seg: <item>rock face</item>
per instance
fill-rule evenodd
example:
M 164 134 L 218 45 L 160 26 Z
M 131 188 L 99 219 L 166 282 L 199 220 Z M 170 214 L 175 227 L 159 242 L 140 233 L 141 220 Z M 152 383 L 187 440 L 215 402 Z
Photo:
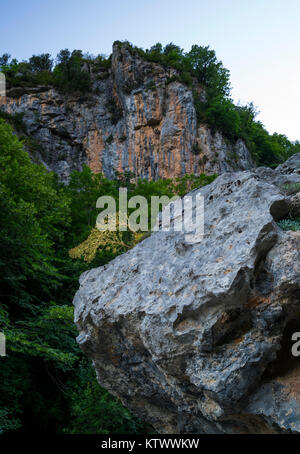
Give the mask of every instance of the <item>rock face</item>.
M 93 91 L 85 96 L 80 95 L 66 96 L 56 90 L 45 87 L 38 87 L 24 91 L 20 88 L 9 90 L 1 109 L 10 114 L 22 113 L 28 132 L 41 145 L 41 151 L 35 158 L 59 174 L 63 181 L 67 181 L 72 169 L 81 169 L 83 163 L 87 163 L 94 172 L 103 172 L 107 178 L 113 178 L 117 172 L 133 172 L 136 177 L 151 179 L 175 177 L 190 173 L 198 174 L 202 172 L 210 174 L 240 169 L 247 170 L 254 166 L 248 150 L 242 140 L 238 140 L 235 144 L 231 144 L 218 132 L 214 134 L 204 125 L 197 125 L 192 91 L 183 84 L 169 79 L 177 73 L 174 69 L 164 68 L 158 64 L 147 62 L 135 54 L 133 56 L 127 48 L 115 45 L 112 54 L 112 66 L 108 73 L 91 73 L 93 84 Z M 205 96 L 198 87 L 199 96 Z
M 80 333 L 77 339 L 81 348 L 93 361 L 99 383 L 115 395 L 138 416 L 147 421 L 160 433 L 263 433 L 300 432 L 300 358 L 292 355 L 292 334 L 300 331 L 300 232 L 282 231 L 275 222 L 289 213 L 291 200 L 282 190 L 282 185 L 300 182 L 300 153 L 275 170 L 264 168 L 248 171 L 222 174 L 209 186 L 196 190 L 191 194 L 201 193 L 205 199 L 205 235 L 201 242 L 193 244 L 186 243 L 184 233 L 159 231 L 155 232 L 127 253 L 116 258 L 106 266 L 90 270 L 81 276 L 79 289 L 75 297 L 75 320 Z

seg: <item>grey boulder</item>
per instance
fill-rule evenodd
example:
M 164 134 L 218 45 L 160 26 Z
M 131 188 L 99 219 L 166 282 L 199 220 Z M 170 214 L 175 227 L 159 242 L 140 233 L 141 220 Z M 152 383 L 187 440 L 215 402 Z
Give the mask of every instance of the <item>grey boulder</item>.
M 282 185 L 288 182 L 296 183 L 300 181 L 300 155 L 296 155 L 275 170 L 261 168 L 249 171 L 222 174 L 210 185 L 193 191 L 190 195 L 202 194 L 205 200 L 205 230 L 203 240 L 192 244 L 187 242 L 184 233 L 157 231 L 126 253 L 118 257 L 105 266 L 87 271 L 80 277 L 80 288 L 74 297 L 75 319 L 79 332 L 78 343 L 87 356 L 92 359 L 100 385 L 119 398 L 133 413 L 150 423 L 158 433 L 272 433 L 290 432 L 300 433 L 300 358 L 292 355 L 292 334 L 300 330 L 300 232 L 283 232 L 276 223 L 290 212 L 291 197 L 282 190 Z

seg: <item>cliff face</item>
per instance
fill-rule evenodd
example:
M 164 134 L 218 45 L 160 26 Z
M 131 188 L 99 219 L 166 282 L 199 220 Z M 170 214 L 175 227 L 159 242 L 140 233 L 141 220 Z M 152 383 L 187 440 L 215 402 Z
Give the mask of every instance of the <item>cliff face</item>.
M 91 73 L 93 88 L 92 92 L 83 96 L 66 96 L 56 90 L 45 87 L 36 87 L 25 91 L 19 88 L 8 91 L 6 100 L 0 108 L 10 114 L 24 113 L 23 119 L 30 135 L 41 144 L 41 152 L 34 157 L 59 174 L 63 181 L 67 181 L 71 170 L 81 168 L 83 163 L 87 163 L 94 172 L 103 172 L 106 177 L 113 178 L 117 172 L 131 171 L 138 177 L 153 179 L 181 176 L 187 173 L 220 173 L 238 169 L 245 170 L 254 166 L 243 140 L 238 140 L 235 144 L 231 144 L 218 132 L 214 134 L 204 125 L 197 125 L 192 92 L 183 84 L 176 81 L 170 82 L 170 78 L 177 73 L 174 69 L 164 68 L 158 64 L 147 62 L 136 55 L 132 55 L 125 47 L 113 46 L 112 66 L 108 73 L 101 72 Z M 205 95 L 198 86 L 199 95 Z M 90 71 L 88 65 L 84 70 Z
M 300 433 L 300 359 L 292 353 L 292 335 L 300 330 L 300 232 L 282 231 L 276 222 L 291 211 L 299 210 L 299 195 L 288 197 L 280 189 L 286 184 L 300 183 L 300 153 L 277 169 L 259 168 L 254 171 L 227 173 L 220 176 L 210 185 L 192 192 L 203 196 L 205 201 L 205 233 L 201 242 L 190 244 L 181 232 L 157 231 L 129 251 L 102 267 L 90 270 L 81 276 L 81 286 L 74 299 L 75 319 L 80 333 L 77 339 L 83 351 L 93 360 L 99 383 L 122 400 L 124 404 L 143 419 L 151 423 L 159 433 Z M 192 216 L 191 209 L 184 212 L 185 217 Z

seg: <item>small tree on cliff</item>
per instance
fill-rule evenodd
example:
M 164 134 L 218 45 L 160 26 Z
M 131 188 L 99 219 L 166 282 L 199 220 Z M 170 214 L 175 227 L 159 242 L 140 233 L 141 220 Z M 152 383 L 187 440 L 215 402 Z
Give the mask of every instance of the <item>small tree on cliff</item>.
M 51 71 L 53 64 L 53 60 L 51 59 L 51 55 L 48 53 L 44 53 L 46 54 L 34 55 L 29 59 L 29 63 L 32 71 L 34 72 Z
M 230 84 L 229 79 L 230 75 L 229 71 L 224 67 L 222 62 L 218 61 L 214 50 L 210 49 L 209 46 L 204 47 L 196 45 L 193 45 L 190 52 L 186 54 L 186 55 L 194 73 L 200 83 L 205 86 L 208 97 L 223 96 L 228 96 L 230 92 Z
M 57 65 L 54 70 L 55 80 L 57 86 L 62 89 L 69 91 L 77 90 L 83 92 L 87 91 L 90 87 L 91 83 L 89 73 L 83 70 L 83 54 L 81 50 L 75 50 L 71 53 L 68 49 L 63 49 L 65 50 L 61 50 L 57 56 Z

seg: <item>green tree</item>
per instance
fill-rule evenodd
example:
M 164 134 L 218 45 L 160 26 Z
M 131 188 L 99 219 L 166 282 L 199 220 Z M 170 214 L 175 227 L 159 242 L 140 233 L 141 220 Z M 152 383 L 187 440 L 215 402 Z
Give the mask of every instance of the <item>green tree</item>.
M 94 370 L 88 360 L 83 359 L 78 369 L 76 384 L 71 386 L 70 396 L 71 400 L 71 412 L 68 425 L 64 430 L 65 433 L 84 434 L 123 434 L 148 433 L 150 428 L 145 425 L 135 417 L 122 405 L 120 401 L 114 398 L 97 383 Z
M 11 58 L 11 55 L 7 53 L 4 53 L 0 58 L 0 67 L 2 68 L 4 66 L 8 66 L 10 58 Z
M 63 370 L 69 369 L 76 357 L 75 351 L 77 347 L 74 340 L 72 350 L 65 340 L 70 338 L 70 331 L 75 334 L 74 328 L 68 321 L 67 334 L 63 326 L 66 322 L 59 314 L 60 307 L 50 301 L 57 295 L 65 279 L 59 269 L 61 261 L 57 252 L 63 246 L 65 234 L 70 222 L 69 198 L 58 184 L 56 176 L 48 172 L 42 167 L 31 162 L 21 143 L 13 133 L 11 127 L 0 120 L 0 227 L 1 231 L 0 250 L 0 301 L 0 330 L 4 332 L 7 338 L 8 356 L 1 359 L 0 378 L 0 407 L 3 411 L 0 416 L 0 432 L 30 420 L 26 417 L 30 414 L 33 423 L 43 419 L 44 407 L 48 405 L 51 413 L 51 402 L 45 395 L 55 389 L 47 373 L 47 367 L 54 367 Z M 49 331 L 51 318 L 57 329 Z M 39 396 L 40 413 L 34 401 Z M 47 393 L 42 390 L 46 382 L 49 386 Z M 57 400 L 53 399 L 53 406 L 57 405 Z M 34 407 L 36 413 L 33 418 L 32 411 Z M 31 386 L 37 390 L 32 392 Z
M 61 50 L 57 56 L 57 64 L 54 70 L 54 80 L 56 85 L 61 89 L 68 91 L 75 91 L 77 90 L 83 92 L 87 91 L 91 86 L 90 74 L 84 70 L 83 65 L 83 55 L 81 50 L 75 50 L 71 53 L 68 49 L 63 49 L 65 50 Z
M 38 55 L 34 55 L 29 59 L 29 63 L 32 71 L 34 72 L 51 71 L 53 64 L 53 60 L 51 59 L 51 55 L 48 53 Z
M 224 67 L 222 62 L 218 61 L 214 50 L 210 49 L 209 46 L 203 47 L 204 46 L 193 45 L 191 49 L 187 54 L 187 58 L 198 80 L 205 88 L 207 92 L 207 96 L 211 98 L 215 96 L 228 96 L 230 92 L 230 86 L 229 79 L 230 75 L 229 71 Z

